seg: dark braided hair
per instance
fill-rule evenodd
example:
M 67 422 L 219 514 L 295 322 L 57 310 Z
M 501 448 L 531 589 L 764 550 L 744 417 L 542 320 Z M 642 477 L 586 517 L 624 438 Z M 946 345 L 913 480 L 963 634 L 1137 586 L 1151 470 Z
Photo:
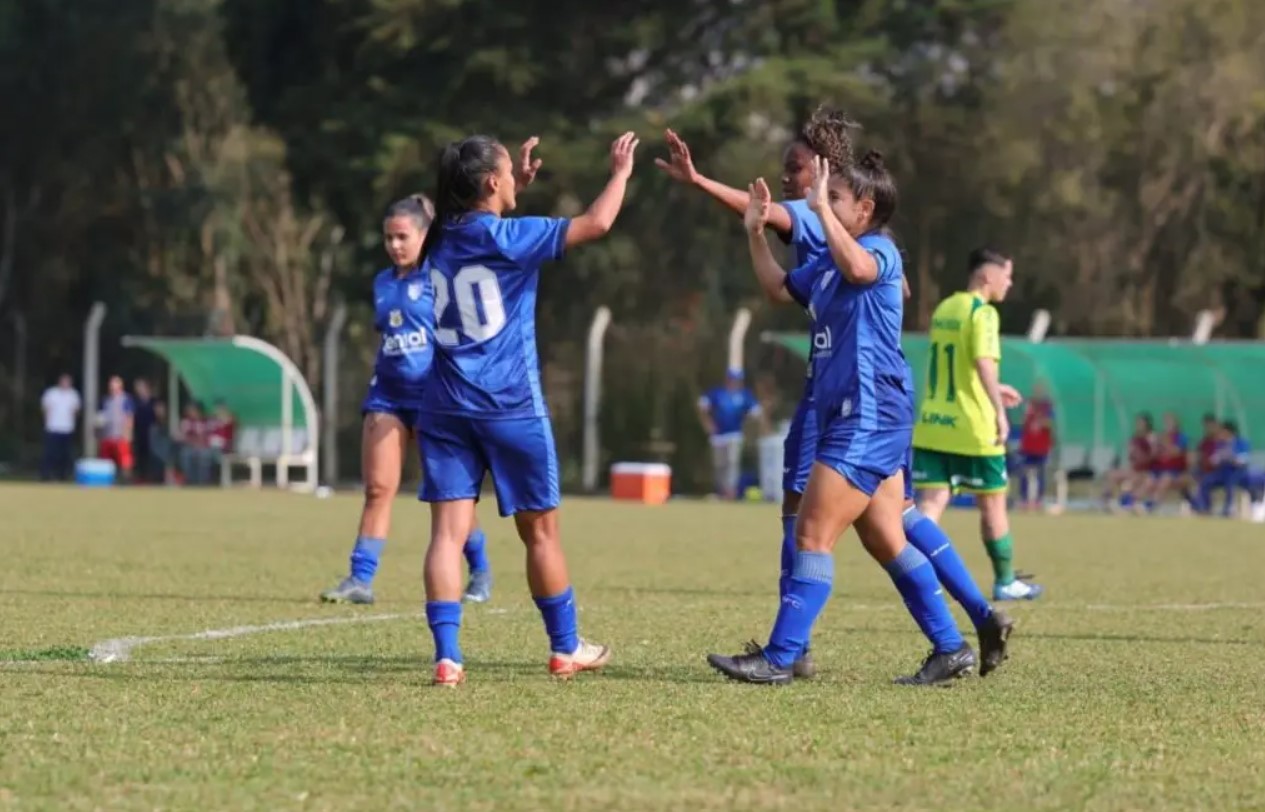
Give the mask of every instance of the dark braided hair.
M 453 218 L 472 210 L 482 199 L 485 179 L 496 172 L 504 148 L 495 138 L 485 135 L 473 135 L 447 145 L 438 156 L 436 167 L 436 191 L 434 197 L 434 216 L 436 227 L 429 229 L 422 246 L 419 261 L 423 261 L 440 242 L 445 225 Z
M 822 104 L 818 106 L 801 128 L 797 138 L 814 153 L 823 157 L 828 161 L 833 170 L 840 170 L 853 164 L 854 157 L 854 148 L 850 130 L 859 129 L 860 125 L 849 118 L 842 110 Z
M 870 225 L 874 229 L 884 229 L 895 213 L 897 202 L 897 189 L 895 181 L 885 164 L 881 153 L 875 150 L 870 150 L 858 162 L 831 173 L 846 180 L 856 200 L 871 199 L 875 203 Z

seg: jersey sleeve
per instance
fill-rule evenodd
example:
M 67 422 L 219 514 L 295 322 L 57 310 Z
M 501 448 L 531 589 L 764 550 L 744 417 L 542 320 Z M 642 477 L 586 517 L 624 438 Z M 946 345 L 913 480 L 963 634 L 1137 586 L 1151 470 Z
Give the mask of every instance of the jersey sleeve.
M 990 305 L 984 305 L 976 310 L 971 317 L 973 327 L 970 350 L 972 359 L 989 358 L 1000 361 L 1001 356 L 998 313 L 995 308 Z
M 496 234 L 497 243 L 504 255 L 526 269 L 535 269 L 545 262 L 560 259 L 565 251 L 566 235 L 571 221 L 565 218 L 521 217 L 501 219 L 497 225 Z
M 809 308 L 812 292 L 812 287 L 817 276 L 817 271 L 819 264 L 815 259 L 794 269 L 785 276 L 784 285 L 793 300 L 803 308 Z
M 862 247 L 875 258 L 877 266 L 877 282 L 884 282 L 903 279 L 903 262 L 895 243 L 888 237 L 882 234 L 875 236 L 866 235 L 861 241 Z

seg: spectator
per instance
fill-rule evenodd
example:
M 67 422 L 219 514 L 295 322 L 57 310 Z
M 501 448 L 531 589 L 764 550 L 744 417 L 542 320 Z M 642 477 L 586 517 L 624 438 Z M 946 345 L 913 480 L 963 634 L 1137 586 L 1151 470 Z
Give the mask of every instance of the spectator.
M 1055 442 L 1053 405 L 1043 384 L 1036 383 L 1028 400 L 1020 435 L 1020 479 L 1024 508 L 1030 510 L 1036 510 L 1044 500 L 1046 485 L 1046 470 Z M 1035 493 L 1029 484 L 1030 475 L 1036 479 Z
M 736 498 L 741 464 L 744 424 L 747 418 L 753 416 L 764 420 L 764 414 L 753 393 L 744 386 L 743 370 L 731 369 L 727 373 L 724 385 L 711 389 L 700 398 L 698 405 L 700 420 L 711 441 L 716 492 L 727 500 Z
M 1214 467 L 1213 459 L 1221 442 L 1221 423 L 1215 415 L 1208 413 L 1203 416 L 1203 434 L 1197 447 L 1196 474 L 1199 479 L 1211 473 Z
M 200 403 L 192 402 L 185 406 L 184 415 L 179 426 L 179 466 L 187 484 L 209 484 L 211 474 L 210 470 L 213 458 L 210 451 L 209 434 L 209 426 Z
M 208 442 L 212 467 L 218 467 L 224 454 L 231 453 L 232 449 L 235 429 L 235 421 L 234 417 L 223 400 L 215 400 L 213 414 L 208 421 Z
M 1186 480 L 1189 463 L 1189 445 L 1187 437 L 1181 429 L 1180 422 L 1176 414 L 1169 412 L 1164 415 L 1164 429 L 1157 439 L 1156 451 L 1152 466 L 1152 478 L 1150 484 L 1150 491 L 1147 495 L 1148 509 L 1162 502 L 1170 492 L 1180 492 L 1183 488 Z
M 72 377 L 68 374 L 61 374 L 56 386 L 50 387 L 42 394 L 41 405 L 44 418 L 44 440 L 40 474 L 43 481 L 55 479 L 63 481 L 70 479 L 73 467 L 73 439 L 81 403 L 79 395 L 72 385 Z
M 110 378 L 107 385 L 107 395 L 97 417 L 97 422 L 101 439 L 99 449 L 100 456 L 114 462 L 120 473 L 120 480 L 125 481 L 130 479 L 134 465 L 134 458 L 132 445 L 134 426 L 134 406 L 132 398 L 124 391 L 124 382 L 120 376 L 115 375 Z
M 1129 441 L 1127 464 L 1108 472 L 1104 494 L 1105 506 L 1111 509 L 1134 506 L 1136 492 L 1147 490 L 1156 445 L 1153 428 L 1153 420 L 1149 413 L 1140 413 L 1135 420 L 1135 430 Z
M 154 409 L 154 399 L 148 382 L 142 378 L 137 378 L 133 385 L 133 391 L 135 411 L 134 416 L 134 448 L 137 470 L 137 478 L 141 481 L 149 481 L 152 471 L 150 437 L 155 418 Z
M 166 404 L 156 399 L 153 403 L 153 421 L 149 429 L 149 451 L 147 481 L 158 483 L 170 482 L 173 459 L 173 440 L 167 422 Z
M 1250 446 L 1246 439 L 1239 436 L 1236 423 L 1227 420 L 1221 427 L 1218 445 L 1211 458 L 1212 470 L 1201 477 L 1198 500 L 1198 507 L 1201 512 L 1210 513 L 1212 491 L 1218 488 L 1225 489 L 1225 498 L 1222 515 L 1227 517 L 1231 515 L 1237 488 L 1248 486 L 1248 469 Z

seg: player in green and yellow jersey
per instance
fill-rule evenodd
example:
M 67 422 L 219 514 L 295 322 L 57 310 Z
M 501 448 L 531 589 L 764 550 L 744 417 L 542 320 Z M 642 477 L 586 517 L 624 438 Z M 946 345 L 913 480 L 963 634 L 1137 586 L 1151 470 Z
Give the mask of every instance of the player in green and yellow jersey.
M 1001 354 L 998 313 L 993 303 L 1003 301 L 1012 284 L 1013 262 L 994 250 L 978 249 L 969 256 L 970 280 L 968 288 L 943 300 L 933 311 L 928 362 L 914 438 L 913 477 L 922 513 L 938 523 L 955 489 L 975 494 L 981 515 L 982 538 L 994 568 L 994 600 L 1032 600 L 1042 595 L 1043 587 L 1017 578 L 1013 566 L 1013 546 L 1007 512 L 1006 442 L 1010 433 L 1005 407 L 1019 404 L 1019 394 L 999 381 Z

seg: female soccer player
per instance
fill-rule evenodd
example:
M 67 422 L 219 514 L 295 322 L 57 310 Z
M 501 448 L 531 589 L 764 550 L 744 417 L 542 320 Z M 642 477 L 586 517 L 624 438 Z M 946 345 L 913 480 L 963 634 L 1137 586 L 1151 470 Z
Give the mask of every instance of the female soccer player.
M 821 105 L 784 152 L 782 183 L 785 203 L 770 203 L 767 227 L 795 246 L 798 266 L 808 265 L 828 249 L 819 217 L 809 209 L 805 198 L 813 180 L 814 159 L 820 157 L 833 167 L 847 167 L 852 165 L 853 149 L 850 131 L 859 126 L 840 112 Z M 908 498 L 903 519 L 908 540 L 931 559 L 938 578 L 969 615 L 979 634 L 981 649 L 980 675 L 987 675 L 1007 658 L 1006 644 L 1014 623 L 1004 614 L 995 611 L 979 589 L 947 535 L 936 523 L 923 516 Z M 800 501 L 816 456 L 817 421 L 813 398 L 813 371 L 810 363 L 804 393 L 797 406 L 784 443 L 784 461 L 780 596 L 786 595 L 796 554 L 795 523 Z M 674 179 L 700 188 L 731 209 L 744 215 L 751 200 L 750 194 L 707 178 L 695 169 L 687 144 L 670 129 L 666 134 L 671 161 L 656 159 L 656 164 Z M 815 670 L 808 648 L 792 668 L 796 678 L 811 677 Z M 791 301 L 779 285 L 774 295 L 775 301 Z M 909 296 L 908 284 L 901 275 L 903 294 Z M 912 372 L 909 389 L 912 396 Z
M 392 505 L 400 484 L 402 464 L 418 420 L 418 408 L 433 361 L 432 337 L 434 322 L 432 286 L 420 266 L 420 249 L 434 216 L 433 206 L 425 196 L 417 195 L 395 202 L 387 211 L 383 225 L 384 244 L 393 266 L 378 273 L 374 280 L 375 326 L 382 337 L 374 371 L 362 409 L 362 469 L 366 492 L 357 538 L 350 557 L 350 573 L 340 584 L 320 595 L 323 602 L 373 604 L 372 582 L 389 532 Z M 485 550 L 486 540 L 482 530 L 473 526 L 463 548 L 470 570 L 470 580 L 464 596 L 467 601 L 484 602 L 490 598 L 492 579 Z
M 938 591 L 940 585 L 930 560 L 917 547 L 906 542 L 903 516 L 907 499 L 903 470 L 908 466 L 913 420 L 911 377 L 899 344 L 903 306 L 903 269 L 900 254 L 883 229 L 895 210 L 896 186 L 877 153 L 870 153 L 857 165 L 844 167 L 832 178 L 824 159 L 814 158 L 814 182 L 807 201 L 819 217 L 829 250 L 788 275 L 773 257 L 764 234 L 770 206 L 769 192 L 762 178 L 749 187 L 751 201 L 744 218 L 754 267 L 765 292 L 783 302 L 800 301 L 814 318 L 813 394 L 819 429 L 815 460 L 802 501 L 796 528 L 797 550 L 789 584 L 767 647 L 732 657 L 709 655 L 708 662 L 731 679 L 756 683 L 786 683 L 793 678 L 792 665 L 807 643 L 813 623 L 828 599 L 833 581 L 833 548 L 838 536 L 854 523 L 867 551 L 887 569 L 916 621 L 935 648 L 917 673 L 896 682 L 919 685 L 938 684 L 966 674 L 975 666 L 975 654 L 962 638 Z
M 476 502 L 485 473 L 492 473 L 501 516 L 512 515 L 526 550 L 528 582 L 551 642 L 550 673 L 564 679 L 607 664 L 609 648 L 587 642 L 578 636 L 575 600 L 558 531 L 559 482 L 555 444 L 541 389 L 535 337 L 535 304 L 541 264 L 561 258 L 566 248 L 595 240 L 607 234 L 621 208 L 638 141 L 630 131 L 612 143 L 610 181 L 584 214 L 572 219 L 505 216 L 516 207 L 516 193 L 532 180 L 541 162 L 531 160 L 527 145 L 516 168 L 504 147 L 491 137 L 475 135 L 445 147 L 437 167 L 436 221 L 421 249 L 434 286 L 437 348 L 433 383 L 425 391 L 420 429 L 425 450 L 422 499 L 431 503 L 432 533 L 425 564 L 426 610 L 435 645 L 434 685 L 456 686 L 466 678 L 458 639 L 462 612 L 459 551 L 474 522 Z

